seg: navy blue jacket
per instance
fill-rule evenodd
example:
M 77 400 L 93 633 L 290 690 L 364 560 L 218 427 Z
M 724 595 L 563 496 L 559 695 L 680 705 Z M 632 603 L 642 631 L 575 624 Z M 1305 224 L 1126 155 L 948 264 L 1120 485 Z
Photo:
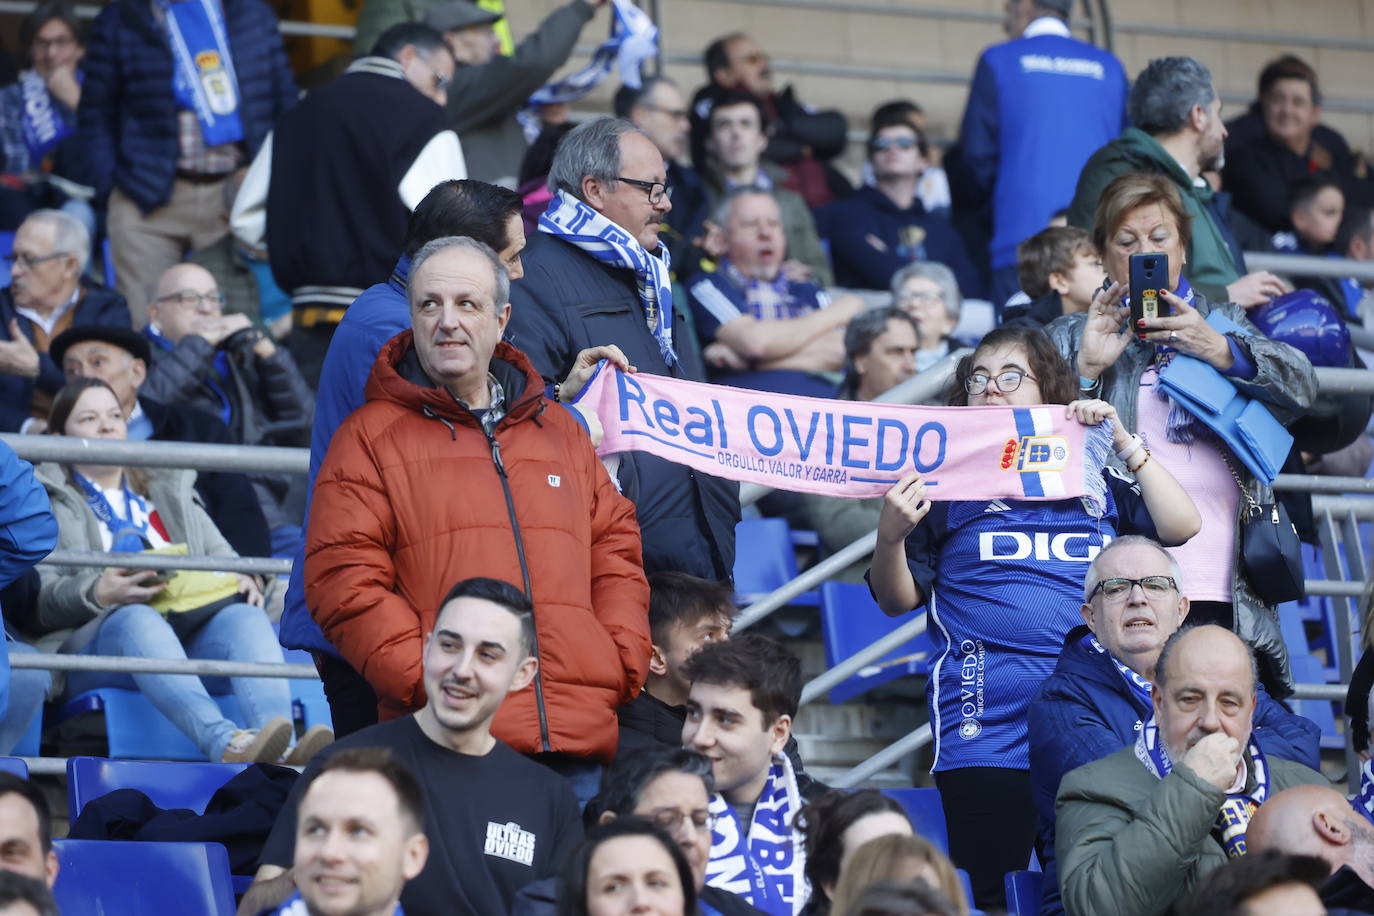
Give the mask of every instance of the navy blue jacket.
M 511 286 L 511 315 L 506 338 L 524 353 L 548 383 L 564 379 L 581 349 L 615 343 L 639 372 L 704 381 L 702 365 L 689 344 L 689 331 L 675 310 L 673 333 L 679 362 L 669 367 L 647 325 L 632 271 L 607 266 L 562 240 L 537 231 L 522 255 L 526 275 Z M 733 577 L 735 527 L 740 515 L 737 484 L 643 452 L 622 455 L 618 476 L 625 496 L 634 503 L 642 534 L 645 571 L 676 570 L 705 578 L 728 581 Z
M 35 388 L 54 395 L 65 383 L 64 374 L 47 353 L 39 353 L 39 374 L 35 380 L 0 372 L 0 431 L 18 432 L 24 421 L 30 417 Z M 125 299 L 115 291 L 98 283 L 83 281 L 84 292 L 73 313 L 71 326 L 92 325 L 130 327 L 131 319 Z M 18 315 L 10 286 L 0 290 L 0 340 L 11 340 L 10 325 L 15 319 L 30 342 L 34 340 L 34 329 L 31 320 Z
M 903 209 L 877 188 L 865 185 L 850 197 L 827 204 L 817 221 L 819 231 L 827 239 L 837 285 L 846 288 L 887 290 L 894 272 L 914 261 L 941 262 L 953 271 L 964 296 L 980 296 L 983 292 L 980 280 L 961 238 L 946 215 L 928 213 L 917 198 L 910 207 Z
M 992 197 L 993 233 L 990 248 L 992 269 L 1016 265 L 1016 245 L 1045 226 L 1054 212 L 1070 204 L 1081 169 L 1093 152 L 1118 136 L 1127 123 L 1125 111 L 1128 83 L 1121 64 L 1111 53 L 1075 39 L 1054 34 L 1039 34 L 992 45 L 980 56 L 971 85 L 960 136 L 964 160 L 982 196 Z
M 1042 869 L 1045 875 L 1041 916 L 1065 913 L 1060 900 L 1054 844 L 1055 800 L 1062 778 L 1072 770 L 1109 755 L 1134 742 L 1139 724 L 1150 716 L 1153 710 L 1139 700 L 1109 658 L 1080 645 L 1089 628 L 1081 625 L 1069 632 L 1055 670 L 1042 684 L 1040 693 L 1029 709 L 1028 728 L 1032 790 L 1039 821 Z M 1254 737 L 1265 753 L 1316 769 L 1320 768 L 1319 729 L 1315 723 L 1286 709 L 1261 689 L 1254 717 Z
M 91 27 L 84 63 L 85 79 L 77 116 L 82 153 L 77 164 L 81 179 L 103 196 L 116 186 L 147 214 L 170 199 L 178 156 L 177 107 L 173 92 L 173 59 L 164 28 L 154 19 L 151 0 L 114 0 L 99 13 Z M 251 160 L 280 115 L 296 101 L 298 91 L 286 59 L 276 17 L 262 0 L 221 0 L 238 86 L 247 160 Z
M 19 458 L 8 445 L 0 443 L 0 590 L 27 573 L 56 546 L 58 533 L 57 526 L 46 491 L 36 478 L 31 464 Z M 7 651 L 0 654 L 0 717 L 7 711 L 10 670 Z

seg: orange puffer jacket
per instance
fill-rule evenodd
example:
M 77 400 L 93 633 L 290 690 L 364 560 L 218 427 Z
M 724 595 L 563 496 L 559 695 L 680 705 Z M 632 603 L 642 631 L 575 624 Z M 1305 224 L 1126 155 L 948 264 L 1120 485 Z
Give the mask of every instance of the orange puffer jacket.
M 651 647 L 647 616 L 648 586 L 642 569 L 640 535 L 632 503 L 619 495 L 576 419 L 543 398 L 543 382 L 522 353 L 503 341 L 494 352 L 491 369 L 505 389 L 507 412 L 489 440 L 477 419 L 443 388 L 428 387 L 406 330 L 382 348 L 365 389 L 366 402 L 339 427 L 316 480 L 305 559 L 306 603 L 331 642 L 376 691 L 383 720 L 423 707 L 422 639 L 432 629 L 441 599 L 456 582 L 473 576 L 493 577 L 524 587 L 517 536 L 523 543 L 534 605 L 539 666 L 536 684 L 509 695 L 494 718 L 492 733 L 521 752 L 555 751 L 609 762 L 617 746 L 616 708 L 632 699 L 644 684 Z M 514 521 L 497 461 L 497 454 L 508 478 Z

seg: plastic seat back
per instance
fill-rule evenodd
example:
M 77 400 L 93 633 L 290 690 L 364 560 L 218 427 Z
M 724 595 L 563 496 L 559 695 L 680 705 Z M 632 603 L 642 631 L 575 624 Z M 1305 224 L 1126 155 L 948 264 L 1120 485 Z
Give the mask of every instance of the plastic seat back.
M 246 768 L 247 763 L 169 762 L 113 759 L 94 757 L 72 757 L 67 762 L 69 818 L 73 823 L 89 801 L 119 789 L 135 789 L 144 793 L 158 807 L 166 809 L 190 809 L 201 815 L 214 793 L 232 777 Z
M 170 843 L 127 841 L 58 840 L 53 843 L 61 866 L 53 893 L 62 913 L 108 916 L 233 916 L 235 908 L 227 851 L 218 843 Z
M 947 855 L 949 850 L 947 826 L 938 788 L 903 788 L 901 789 L 883 789 L 883 793 L 897 801 L 903 806 L 917 833 L 926 839 Z
M 103 687 L 84 693 L 65 704 L 57 719 L 61 721 L 77 713 L 95 710 L 104 713 L 110 757 L 132 759 L 205 761 L 205 756 L 196 745 L 164 716 L 138 691 L 112 687 Z M 242 726 L 242 719 L 236 699 L 232 695 L 212 696 L 226 717 Z
M 877 606 L 865 584 L 826 582 L 821 587 L 821 619 L 827 667 L 833 667 L 909 621 L 909 616 L 890 618 Z M 839 703 L 902 676 L 927 674 L 934 658 L 934 647 L 928 635 L 922 634 L 879 658 L 829 691 L 830 703 Z
M 0 756 L 0 771 L 8 772 L 18 776 L 24 779 L 28 779 L 28 767 L 26 762 L 18 757 L 8 756 Z
M 1043 873 L 1038 871 L 1021 870 L 1005 873 L 1004 880 L 1008 916 L 1034 916 L 1039 912 L 1043 887 Z

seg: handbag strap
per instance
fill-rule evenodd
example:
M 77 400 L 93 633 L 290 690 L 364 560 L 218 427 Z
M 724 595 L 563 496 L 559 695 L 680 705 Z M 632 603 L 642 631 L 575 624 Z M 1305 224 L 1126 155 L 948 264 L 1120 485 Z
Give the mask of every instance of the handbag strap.
M 1264 508 L 1254 499 L 1231 460 L 1225 447 L 1219 447 L 1218 452 L 1238 486 L 1242 497 L 1243 503 L 1241 510 L 1241 516 L 1242 520 L 1252 517 L 1263 515 Z

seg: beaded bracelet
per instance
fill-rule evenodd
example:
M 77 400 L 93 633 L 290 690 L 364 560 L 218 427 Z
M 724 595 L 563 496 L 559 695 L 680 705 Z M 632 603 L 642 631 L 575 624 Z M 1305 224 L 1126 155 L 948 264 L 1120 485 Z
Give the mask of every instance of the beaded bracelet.
M 1145 457 L 1140 463 L 1133 467 L 1127 466 L 1127 470 L 1134 475 L 1150 461 L 1150 453 L 1148 449 L 1145 449 Z

